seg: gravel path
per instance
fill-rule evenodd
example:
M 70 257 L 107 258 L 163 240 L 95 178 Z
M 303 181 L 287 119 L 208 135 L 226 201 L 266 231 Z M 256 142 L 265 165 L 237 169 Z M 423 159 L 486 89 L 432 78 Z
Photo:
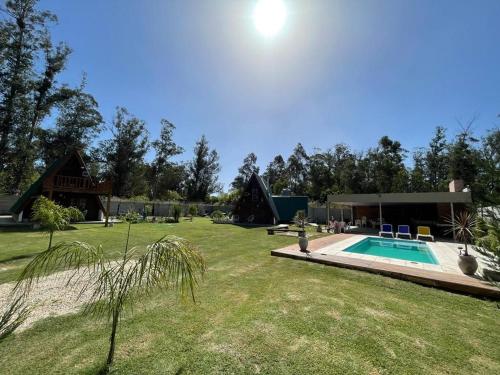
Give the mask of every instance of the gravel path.
M 91 298 L 92 290 L 88 290 L 78 298 L 81 289 L 89 277 L 88 273 L 83 274 L 79 280 L 73 281 L 70 286 L 66 286 L 68 279 L 73 273 L 73 271 L 64 271 L 40 279 L 38 283 L 34 284 L 32 291 L 27 299 L 27 303 L 32 309 L 27 319 L 16 331 L 21 331 L 28 328 L 38 320 L 53 316 L 57 316 L 74 313 L 78 312 L 84 304 L 88 302 Z M 2 314 L 9 301 L 9 294 L 16 283 L 7 283 L 5 284 L 0 284 L 0 314 Z

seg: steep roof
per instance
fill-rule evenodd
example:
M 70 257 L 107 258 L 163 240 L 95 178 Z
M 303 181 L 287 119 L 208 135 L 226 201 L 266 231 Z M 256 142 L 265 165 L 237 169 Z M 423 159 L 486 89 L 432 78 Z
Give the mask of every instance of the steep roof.
M 273 200 L 269 189 L 262 179 L 257 173 L 253 172 L 252 177 L 250 178 L 255 177 L 260 187 L 264 194 L 264 196 L 268 203 L 277 221 L 278 220 L 279 222 L 280 218 L 279 213 Z
M 41 190 L 44 180 L 51 176 L 55 174 L 70 160 L 72 156 L 75 156 L 81 165 L 86 169 L 87 169 L 85 164 L 79 152 L 75 150 L 69 153 L 53 162 L 41 176 L 26 190 L 14 204 L 10 209 L 10 212 L 17 214 L 21 212 L 24 208 L 26 204 L 32 196 L 38 195 L 42 193 Z M 98 196 L 99 204 L 103 207 L 102 203 Z
M 13 213 L 17 213 L 21 212 L 27 202 L 32 196 L 41 194 L 40 189 L 42 186 L 44 180 L 51 175 L 56 172 L 59 168 L 65 164 L 67 158 L 60 158 L 52 163 L 46 171 L 26 190 L 14 204 L 9 210 Z

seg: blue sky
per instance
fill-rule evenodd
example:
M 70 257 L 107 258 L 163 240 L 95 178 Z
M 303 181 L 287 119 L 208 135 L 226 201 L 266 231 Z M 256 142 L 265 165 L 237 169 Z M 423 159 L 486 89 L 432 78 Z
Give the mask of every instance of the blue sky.
M 343 1 L 285 1 L 289 14 L 284 28 L 274 39 L 266 39 L 256 32 L 251 16 L 255 1 L 200 0 L 196 1 L 134 0 L 42 0 L 40 6 L 57 13 L 60 23 L 52 28 L 54 39 L 66 41 L 74 50 L 67 70 L 59 81 L 77 85 L 84 70 L 88 75 L 88 90 L 97 98 L 104 118 L 110 123 L 116 105 L 125 106 L 134 114 L 147 122 L 151 137 L 158 136 L 160 119 L 165 117 L 177 126 L 175 140 L 186 149 L 183 160 L 191 159 L 194 142 L 204 133 L 220 155 L 222 168 L 221 179 L 227 189 L 245 155 L 254 151 L 262 169 L 278 152 L 287 157 L 297 142 L 302 142 L 309 152 L 315 147 L 326 149 L 342 141 L 358 151 L 374 145 L 381 136 L 388 135 L 400 141 L 409 150 L 426 145 L 437 125 L 448 126 L 450 136 L 458 130 L 457 119 L 465 121 L 478 114 L 474 129 L 479 135 L 499 124 L 497 116 L 500 111 L 500 1 L 389 0 Z

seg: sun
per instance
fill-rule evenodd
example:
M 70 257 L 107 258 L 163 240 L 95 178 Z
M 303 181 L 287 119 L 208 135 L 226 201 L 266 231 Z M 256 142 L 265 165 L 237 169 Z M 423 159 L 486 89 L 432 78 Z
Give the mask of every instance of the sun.
M 283 27 L 287 17 L 287 10 L 282 0 L 259 0 L 256 5 L 253 12 L 253 20 L 256 28 L 264 37 L 274 37 Z

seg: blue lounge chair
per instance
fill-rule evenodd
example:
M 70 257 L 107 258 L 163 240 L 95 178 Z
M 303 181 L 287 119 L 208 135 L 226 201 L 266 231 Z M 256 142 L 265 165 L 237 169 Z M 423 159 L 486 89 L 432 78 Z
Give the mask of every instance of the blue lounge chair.
M 402 237 L 412 239 L 412 236 L 410 232 L 410 228 L 409 225 L 398 225 L 398 231 L 396 234 L 396 238 L 398 238 Z
M 394 232 L 393 234 L 392 224 L 382 224 L 381 231 L 379 232 L 379 236 L 382 237 L 385 235 L 390 235 L 393 239 L 394 237 Z

